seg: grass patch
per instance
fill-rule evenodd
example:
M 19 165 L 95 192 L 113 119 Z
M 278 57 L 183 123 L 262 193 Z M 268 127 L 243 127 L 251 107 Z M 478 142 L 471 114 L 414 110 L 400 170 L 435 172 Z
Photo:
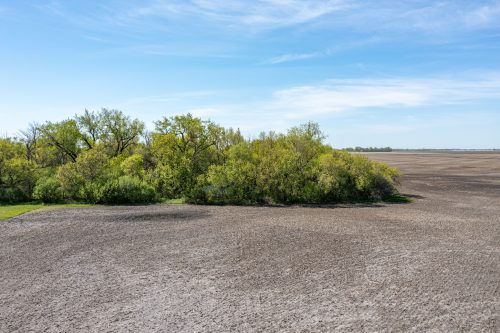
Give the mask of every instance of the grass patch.
M 0 221 L 8 219 L 31 211 L 41 209 L 52 209 L 72 207 L 80 207 L 91 206 L 87 204 L 17 204 L 15 205 L 0 205 Z
M 164 201 L 163 202 L 163 203 L 170 204 L 185 204 L 186 202 L 185 198 L 176 198 L 174 199 L 168 199 Z
M 412 203 L 413 201 L 411 198 L 400 194 L 394 194 L 392 195 L 387 197 L 383 199 L 383 202 L 390 203 Z

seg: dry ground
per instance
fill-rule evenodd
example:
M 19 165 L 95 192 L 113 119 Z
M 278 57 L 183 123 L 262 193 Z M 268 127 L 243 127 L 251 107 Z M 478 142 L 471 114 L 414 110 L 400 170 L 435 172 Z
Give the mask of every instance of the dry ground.
M 67 332 L 72 331 L 115 332 L 162 331 L 166 332 L 249 331 L 271 332 L 276 331 L 416 331 L 471 331 L 500 332 L 500 154 L 409 154 L 391 153 L 369 155 L 400 167 L 405 173 L 402 191 L 415 197 L 415 203 L 349 207 L 321 208 L 222 207 L 188 206 L 95 207 L 29 213 L 0 223 L 0 332 L 27 331 Z

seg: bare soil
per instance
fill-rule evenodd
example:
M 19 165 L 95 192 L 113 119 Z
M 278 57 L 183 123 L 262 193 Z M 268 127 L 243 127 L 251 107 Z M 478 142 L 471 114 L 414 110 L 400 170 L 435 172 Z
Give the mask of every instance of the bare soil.
M 371 332 L 376 331 L 452 332 L 456 331 L 499 332 L 500 325 L 500 154 L 429 154 L 380 153 L 368 155 L 403 169 L 402 192 L 412 196 L 416 202 L 409 204 L 345 205 L 330 207 L 253 207 L 168 205 L 77 208 L 29 213 L 0 223 L 0 332 L 67 332 L 71 331 L 112 332 L 162 331 L 167 332 L 305 331 Z

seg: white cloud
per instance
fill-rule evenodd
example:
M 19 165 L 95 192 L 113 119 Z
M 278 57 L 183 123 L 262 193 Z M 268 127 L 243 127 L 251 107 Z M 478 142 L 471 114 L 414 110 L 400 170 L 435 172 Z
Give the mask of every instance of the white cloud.
M 454 105 L 458 107 L 471 103 L 483 102 L 488 99 L 495 100 L 500 99 L 500 75 L 495 74 L 488 76 L 477 74 L 477 76 L 459 77 L 455 79 L 429 78 L 415 78 L 383 79 L 373 78 L 350 80 L 332 80 L 316 85 L 298 86 L 274 91 L 270 96 L 262 98 L 255 102 L 234 102 L 226 105 L 222 100 L 203 103 L 196 107 L 186 108 L 183 112 L 191 112 L 202 117 L 209 117 L 226 126 L 240 127 L 245 133 L 255 133 L 263 129 L 270 129 L 282 131 L 299 122 L 332 117 L 350 117 L 352 111 L 356 116 L 360 110 L 372 109 L 372 114 L 390 109 L 397 109 L 402 111 L 417 108 L 437 108 L 448 105 Z M 393 131 L 403 131 L 408 129 L 407 125 L 389 130 Z M 377 130 L 386 132 L 390 129 L 382 127 Z
M 313 86 L 304 86 L 294 87 L 276 92 L 272 101 L 268 103 L 268 108 L 285 111 L 285 116 L 291 118 L 303 118 L 316 115 L 338 113 L 354 109 L 375 108 L 407 108 L 420 106 L 454 104 L 460 104 L 473 100 L 492 98 L 500 98 L 500 76 L 493 75 L 489 77 L 479 78 L 446 79 L 436 78 L 380 79 L 336 80 L 332 80 L 325 84 Z
M 237 0 L 230 1 L 222 0 L 190 0 L 192 1 L 180 0 L 168 1 L 156 0 L 140 7 L 135 8 L 129 11 L 129 15 L 133 17 L 150 16 L 195 16 L 206 20 L 219 22 L 224 24 L 249 26 L 256 29 L 275 28 L 305 23 L 348 7 L 350 1 L 346 0 L 257 0 L 253 1 Z
M 495 0 L 486 5 L 480 2 L 462 1 L 401 1 L 397 2 L 384 0 L 371 1 L 341 0 L 256 0 L 252 1 L 240 0 L 156 0 L 129 11 L 129 15 L 134 17 L 149 16 L 165 16 L 169 17 L 192 16 L 232 26 L 246 26 L 253 30 L 271 29 L 319 21 L 327 25 L 348 27 L 363 30 L 391 30 L 395 31 L 416 30 L 437 33 L 461 30 L 465 28 L 480 28 L 499 25 L 500 9 L 500 2 Z
M 414 84 L 410 82 L 370 81 L 338 81 L 333 84 L 316 86 L 302 86 L 279 91 L 274 94 L 274 99 L 269 105 L 270 109 L 285 110 L 286 118 L 302 118 L 315 115 L 336 113 L 352 109 L 379 107 L 411 107 L 423 104 L 428 98 L 425 88 Z
M 323 53 L 319 52 L 314 52 L 312 53 L 300 53 L 286 54 L 275 57 L 273 57 L 263 62 L 263 64 L 276 64 L 295 61 L 301 60 L 305 60 L 319 57 L 323 56 Z
M 148 0 L 133 2 L 118 2 L 86 7 L 78 12 L 66 2 L 59 0 L 53 0 L 42 5 L 34 5 L 47 12 L 60 17 L 88 31 L 103 31 L 122 34 L 177 33 L 176 29 L 207 28 L 209 32 L 223 32 L 240 36 L 247 33 L 265 32 L 269 30 L 307 25 L 307 29 L 320 29 L 334 31 L 362 32 L 366 34 L 382 36 L 386 39 L 392 39 L 396 36 L 406 37 L 409 32 L 423 33 L 426 41 L 453 36 L 461 36 L 462 32 L 500 27 L 500 0 L 484 2 L 457 0 L 428 1 L 358 0 L 168 0 Z M 316 57 L 327 51 L 307 53 L 308 57 Z M 288 55 L 291 57 L 304 55 L 300 52 Z M 278 61 L 282 60 L 278 55 L 274 60 Z M 285 53 L 283 61 L 288 61 Z
M 479 7 L 466 15 L 465 18 L 467 25 L 477 27 L 483 26 L 487 26 L 491 24 L 495 24 L 499 25 L 500 17 L 500 3 L 496 3 L 494 4 L 486 5 Z
M 330 56 L 340 52 L 361 47 L 372 44 L 383 42 L 385 41 L 383 38 L 376 36 L 367 38 L 345 42 L 337 43 L 337 44 L 327 48 L 320 51 L 304 53 L 295 53 L 285 54 L 270 58 L 260 63 L 260 64 L 269 65 L 298 61 L 310 59 L 321 58 Z

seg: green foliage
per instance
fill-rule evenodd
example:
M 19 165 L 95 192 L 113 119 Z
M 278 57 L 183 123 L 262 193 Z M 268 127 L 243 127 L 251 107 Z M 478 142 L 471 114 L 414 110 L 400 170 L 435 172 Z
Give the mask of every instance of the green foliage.
M 50 178 L 43 178 L 39 179 L 33 191 L 33 199 L 41 201 L 45 203 L 55 203 L 62 202 L 63 198 L 63 192 L 60 184 L 58 180 L 52 177 Z
M 15 157 L 4 162 L 2 174 L 2 187 L 0 191 L 0 201 L 7 202 L 19 202 L 29 200 L 31 199 L 32 192 L 36 182 L 35 170 L 36 166 L 33 162 L 19 157 Z
M 137 178 L 128 176 L 123 176 L 115 180 L 110 180 L 103 186 L 99 202 L 107 204 L 131 204 L 155 202 L 157 199 L 156 193 L 153 187 Z
M 55 123 L 48 122 L 39 128 L 47 146 L 54 149 L 52 156 L 52 163 L 63 164 L 69 161 L 75 161 L 80 151 L 79 141 L 80 137 L 80 132 L 75 120 L 70 119 Z
M 198 186 L 198 191 L 193 193 L 190 201 L 196 202 L 244 204 L 265 203 L 325 203 L 355 201 L 376 201 L 395 193 L 399 174 L 397 170 L 380 163 L 372 161 L 363 156 L 357 156 L 341 151 L 335 151 L 321 142 L 323 136 L 317 127 L 312 124 L 307 124 L 301 127 L 291 129 L 287 135 L 262 134 L 258 140 L 233 146 L 229 151 L 227 161 L 220 165 L 213 165 L 209 169 L 202 186 Z
M 240 133 L 231 129 L 225 129 L 210 121 L 203 121 L 199 118 L 195 118 L 190 114 L 168 118 L 155 122 L 156 130 L 152 135 L 151 152 L 158 164 L 164 169 L 162 174 L 167 174 L 171 177 L 176 177 L 175 181 L 167 181 L 175 186 L 169 186 L 174 192 L 170 193 L 173 197 L 184 196 L 195 187 L 198 177 L 206 173 L 211 165 L 219 164 L 224 160 L 227 150 L 235 143 L 244 141 Z M 168 166 L 172 172 L 164 168 Z
M 91 203 L 95 203 L 100 201 L 101 193 L 101 188 L 113 175 L 113 170 L 110 164 L 110 158 L 102 149 L 94 148 L 83 153 L 73 162 L 68 163 L 62 166 L 58 169 L 57 176 L 63 190 L 65 197 L 73 199 L 80 200 Z
M 178 171 L 167 165 L 160 163 L 156 165 L 156 167 L 151 169 L 147 172 L 145 177 L 146 181 L 154 187 L 156 191 L 161 197 L 166 198 L 174 198 L 181 193 L 181 187 L 179 182 L 179 178 Z
M 144 169 L 144 165 L 143 156 L 139 154 L 133 154 L 124 160 L 120 165 L 122 171 L 125 175 L 135 177 L 141 179 L 144 177 L 145 170 Z
M 31 124 L 27 130 L 21 131 L 22 139 L 0 139 L 0 202 L 17 202 L 35 199 L 45 202 L 57 202 L 65 200 L 92 203 L 144 203 L 184 197 L 188 202 L 225 204 L 300 203 L 325 203 L 355 201 L 371 201 L 394 197 L 399 175 L 397 170 L 381 163 L 371 161 L 362 155 L 352 155 L 345 151 L 337 151 L 322 142 L 325 137 L 315 122 L 290 129 L 286 134 L 262 133 L 256 140 L 245 140 L 239 130 L 225 129 L 210 121 L 204 121 L 189 114 L 167 118 L 158 121 L 154 132 L 145 133 L 143 123 L 116 110 L 103 109 L 97 112 L 85 110 L 84 114 L 55 123 L 47 122 L 42 125 Z
M 210 167 L 206 180 L 206 201 L 211 203 L 252 204 L 257 203 L 261 196 L 261 192 L 257 186 L 256 171 L 255 165 L 248 161 L 240 160 L 230 160 L 224 165 L 214 165 Z
M 352 155 L 344 151 L 337 151 L 320 156 L 317 170 L 318 178 L 318 184 L 321 192 L 326 201 L 372 201 L 381 200 L 395 192 L 398 179 L 400 175 L 397 169 L 393 168 L 381 163 L 369 160 L 367 157 L 360 155 Z
M 136 144 L 139 138 L 142 134 L 144 130 L 144 123 L 143 123 L 137 119 L 132 119 L 129 117 L 124 115 L 122 111 L 114 110 L 102 109 L 101 113 L 97 116 L 98 120 L 97 124 L 102 124 L 103 129 L 101 135 L 106 144 L 111 147 L 113 156 L 117 156 L 124 153 L 131 147 Z

